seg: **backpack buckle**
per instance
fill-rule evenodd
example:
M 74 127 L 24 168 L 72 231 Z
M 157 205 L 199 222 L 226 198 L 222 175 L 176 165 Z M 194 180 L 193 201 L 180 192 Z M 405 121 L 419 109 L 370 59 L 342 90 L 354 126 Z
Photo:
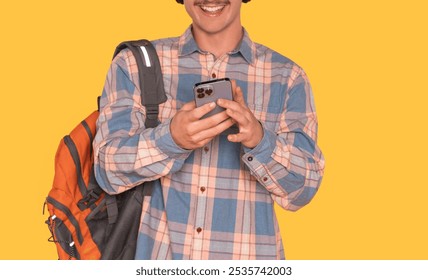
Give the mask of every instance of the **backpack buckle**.
M 85 209 L 89 208 L 92 204 L 96 202 L 100 196 L 100 195 L 93 190 L 89 190 L 86 194 L 82 199 L 78 201 L 77 206 L 78 204 L 79 209 L 83 211 Z

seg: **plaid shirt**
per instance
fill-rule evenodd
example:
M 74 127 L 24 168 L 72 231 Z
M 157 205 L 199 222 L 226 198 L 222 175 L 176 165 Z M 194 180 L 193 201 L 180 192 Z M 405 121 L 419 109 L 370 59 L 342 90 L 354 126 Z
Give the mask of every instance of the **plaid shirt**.
M 155 128 L 144 129 L 145 109 L 141 104 L 136 61 L 129 50 L 122 51 L 114 60 L 109 70 L 101 100 L 101 107 L 97 133 L 94 143 L 96 179 L 104 190 L 110 193 L 120 193 L 143 182 L 161 178 L 160 183 L 155 186 L 151 197 L 146 197 L 143 206 L 136 259 L 284 259 L 282 242 L 274 209 L 274 200 L 283 208 L 294 211 L 309 203 L 320 185 L 324 167 L 324 159 L 317 145 L 317 120 L 311 88 L 306 75 L 300 67 L 285 57 L 261 45 L 252 42 L 245 30 L 241 43 L 236 50 L 216 59 L 213 55 L 199 49 L 189 28 L 181 37 L 158 40 L 153 42 L 160 58 L 168 101 L 160 106 L 160 124 Z M 172 139 L 170 129 L 170 120 L 184 103 L 194 100 L 193 85 L 198 82 L 223 77 L 235 79 L 243 91 L 248 107 L 263 126 L 264 137 L 253 150 L 227 140 L 228 131 L 222 133 L 202 148 L 191 151 L 180 148 Z

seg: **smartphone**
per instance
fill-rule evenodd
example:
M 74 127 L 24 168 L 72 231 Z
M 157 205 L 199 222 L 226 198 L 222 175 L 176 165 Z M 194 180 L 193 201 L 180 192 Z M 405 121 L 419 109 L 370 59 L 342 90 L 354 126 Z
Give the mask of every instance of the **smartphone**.
M 212 80 L 208 81 L 200 82 L 194 85 L 194 94 L 195 98 L 196 106 L 199 107 L 207 103 L 214 102 L 220 98 L 224 99 L 233 100 L 232 91 L 232 87 L 231 82 L 229 78 L 224 78 L 220 79 Z M 214 109 L 202 117 L 203 119 L 221 112 L 225 110 L 225 109 L 217 105 Z

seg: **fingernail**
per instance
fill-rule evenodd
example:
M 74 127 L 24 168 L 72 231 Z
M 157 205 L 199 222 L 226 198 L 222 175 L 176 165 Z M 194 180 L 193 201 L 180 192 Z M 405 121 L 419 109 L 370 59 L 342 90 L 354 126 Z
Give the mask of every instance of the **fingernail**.
M 216 106 L 215 102 L 211 102 L 209 106 L 210 108 L 214 108 Z

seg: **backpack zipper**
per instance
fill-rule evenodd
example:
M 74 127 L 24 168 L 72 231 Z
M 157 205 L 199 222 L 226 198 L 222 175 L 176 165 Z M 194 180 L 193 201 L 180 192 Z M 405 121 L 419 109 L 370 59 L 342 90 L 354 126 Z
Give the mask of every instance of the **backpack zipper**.
M 56 208 L 63 212 L 67 217 L 75 228 L 76 229 L 76 233 L 80 246 L 83 242 L 83 236 L 81 232 L 80 226 L 79 226 L 78 222 L 69 209 L 63 204 L 53 198 L 49 196 L 46 199 L 47 202 L 51 204 Z

